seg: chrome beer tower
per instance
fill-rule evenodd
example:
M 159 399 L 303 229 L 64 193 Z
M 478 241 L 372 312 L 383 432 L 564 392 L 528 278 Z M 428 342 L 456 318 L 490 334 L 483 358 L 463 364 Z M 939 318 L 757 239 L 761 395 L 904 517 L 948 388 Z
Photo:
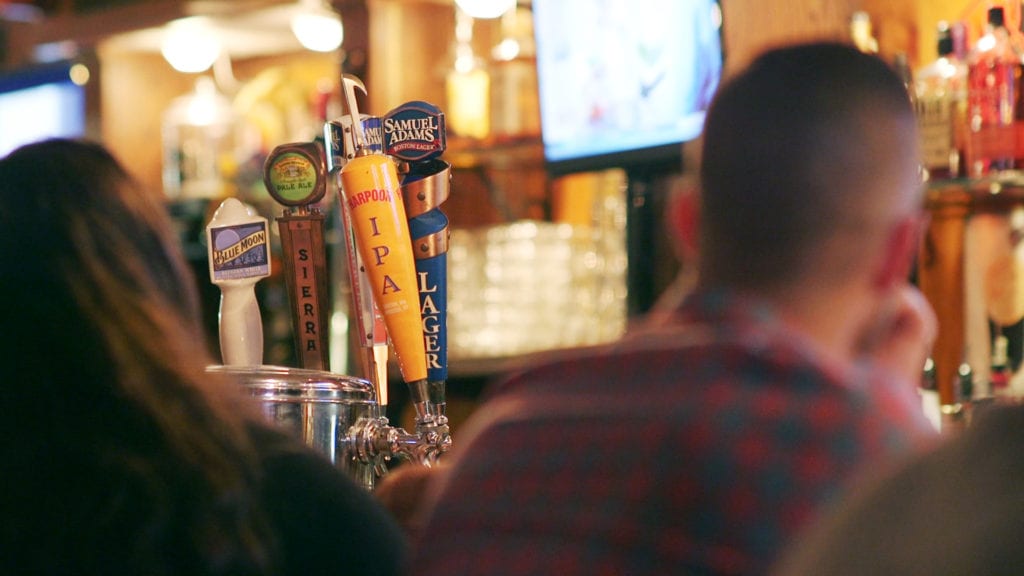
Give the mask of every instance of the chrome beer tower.
M 317 142 L 282 144 L 271 152 L 264 165 L 264 182 L 270 195 L 285 208 L 277 219 L 299 368 L 262 365 L 262 357 L 245 356 L 245 364 L 233 363 L 225 352 L 236 345 L 225 341 L 224 327 L 241 323 L 221 309 L 221 342 L 224 365 L 209 368 L 233 376 L 260 402 L 266 419 L 289 428 L 363 485 L 372 489 L 377 478 L 387 472 L 386 462 L 397 456 L 430 467 L 452 445 L 445 409 L 445 383 L 447 376 L 447 272 L 448 220 L 438 207 L 449 197 L 450 165 L 438 158 L 445 149 L 444 115 L 439 109 L 423 102 L 408 102 L 381 118 L 358 114 L 353 90 L 365 89 L 359 79 L 346 74 L 342 82 L 349 114 L 324 125 L 325 146 Z M 362 371 L 358 378 L 331 373 L 328 349 L 328 284 L 324 238 L 325 218 L 319 203 L 334 184 L 343 223 L 354 320 Z M 416 430 L 411 433 L 390 425 L 384 412 L 387 402 L 389 344 L 395 356 L 416 412 Z M 226 249 L 221 241 L 217 267 L 242 266 L 224 259 L 239 252 Z M 211 263 L 211 280 L 225 288 L 224 274 Z M 246 345 L 251 349 L 258 335 L 246 334 Z

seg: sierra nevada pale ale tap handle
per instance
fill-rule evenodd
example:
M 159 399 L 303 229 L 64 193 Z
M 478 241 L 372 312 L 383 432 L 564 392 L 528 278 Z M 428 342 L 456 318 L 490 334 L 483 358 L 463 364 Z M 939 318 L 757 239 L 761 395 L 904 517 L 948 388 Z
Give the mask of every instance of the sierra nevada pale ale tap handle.
M 315 142 L 278 145 L 269 155 L 264 165 L 264 182 L 270 195 L 286 209 L 277 219 L 281 240 L 286 282 L 292 314 L 295 347 L 300 367 L 315 370 L 329 371 L 328 322 L 328 294 L 326 256 L 324 236 L 325 216 L 315 204 L 324 197 L 326 190 L 326 163 L 322 146 Z

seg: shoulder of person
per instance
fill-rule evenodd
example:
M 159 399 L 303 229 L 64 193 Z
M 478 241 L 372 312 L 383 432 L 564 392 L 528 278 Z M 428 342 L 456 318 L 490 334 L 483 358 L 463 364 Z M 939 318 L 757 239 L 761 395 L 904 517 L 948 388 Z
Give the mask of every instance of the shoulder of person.
M 261 496 L 272 526 L 278 536 L 285 559 L 286 574 L 323 573 L 330 571 L 381 576 L 400 576 L 408 551 L 408 542 L 398 523 L 369 492 L 336 467 L 324 456 L 287 434 L 268 425 L 253 423 L 250 434 L 262 464 Z

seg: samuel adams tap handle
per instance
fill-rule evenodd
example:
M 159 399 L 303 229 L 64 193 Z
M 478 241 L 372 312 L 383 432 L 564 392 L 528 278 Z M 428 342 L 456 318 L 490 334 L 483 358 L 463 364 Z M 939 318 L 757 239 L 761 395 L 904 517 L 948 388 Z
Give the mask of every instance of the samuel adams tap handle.
M 406 208 L 415 261 L 428 374 L 427 417 L 439 425 L 445 422 L 446 393 L 445 389 L 448 369 L 447 321 L 447 254 L 449 234 L 448 219 L 440 209 L 441 204 L 449 198 L 451 177 L 450 165 L 438 158 L 446 149 L 446 132 L 444 114 L 440 109 L 426 102 L 416 101 L 401 105 L 384 116 L 383 121 L 385 152 L 407 163 L 402 185 L 402 197 Z

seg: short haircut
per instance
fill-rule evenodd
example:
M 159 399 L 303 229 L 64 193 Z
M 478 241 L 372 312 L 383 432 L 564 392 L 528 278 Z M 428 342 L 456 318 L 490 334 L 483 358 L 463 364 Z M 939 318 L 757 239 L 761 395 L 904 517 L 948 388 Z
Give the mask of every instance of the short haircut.
M 863 224 L 863 203 L 872 201 L 869 191 L 878 173 L 886 168 L 877 166 L 878 150 L 866 150 L 869 135 L 887 120 L 908 121 L 912 133 L 913 112 L 905 84 L 886 62 L 841 43 L 820 42 L 778 48 L 767 52 L 720 88 L 706 118 L 701 169 L 701 273 L 707 282 L 758 289 L 783 287 L 804 274 L 809 257 L 833 231 Z

